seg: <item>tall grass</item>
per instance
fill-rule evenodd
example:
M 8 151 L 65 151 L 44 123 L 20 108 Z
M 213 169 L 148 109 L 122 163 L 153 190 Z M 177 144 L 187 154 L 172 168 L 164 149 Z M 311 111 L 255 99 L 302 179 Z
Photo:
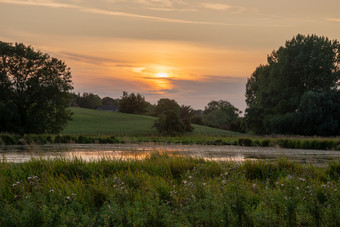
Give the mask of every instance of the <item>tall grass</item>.
M 257 226 L 292 226 L 296 225 L 311 226 L 340 226 L 340 220 L 340 161 L 333 162 L 326 168 L 307 166 L 284 160 L 272 163 L 263 161 L 255 162 L 248 161 L 242 164 L 234 163 L 221 163 L 181 157 L 172 157 L 155 153 L 143 161 L 131 160 L 127 161 L 103 159 L 95 162 L 85 162 L 81 159 L 67 160 L 44 160 L 34 159 L 27 163 L 15 164 L 4 161 L 0 162 L 0 226 L 54 226 L 58 225 L 115 226 Z

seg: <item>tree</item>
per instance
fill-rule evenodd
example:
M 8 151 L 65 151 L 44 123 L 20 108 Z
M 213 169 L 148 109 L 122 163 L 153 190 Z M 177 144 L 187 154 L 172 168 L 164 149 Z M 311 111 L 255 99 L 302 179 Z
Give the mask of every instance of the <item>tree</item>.
M 155 105 L 154 111 L 156 114 L 156 116 L 160 116 L 163 113 L 167 111 L 172 111 L 179 115 L 181 111 L 181 107 L 180 106 L 175 100 L 167 98 L 163 98 L 158 101 L 156 107 Z
M 229 130 L 240 131 L 240 118 L 239 116 L 242 112 L 231 104 L 230 102 L 224 100 L 220 100 L 218 101 L 213 101 L 209 102 L 205 109 L 203 113 L 203 121 L 204 125 L 211 127 L 219 128 Z
M 180 118 L 185 127 L 185 131 L 190 132 L 194 130 L 194 129 L 191 125 L 191 120 L 194 115 L 194 111 L 192 107 L 191 109 L 191 106 L 187 106 L 183 105 L 180 108 Z
M 114 99 L 110 97 L 105 97 L 100 101 L 102 101 L 102 105 L 118 106 L 119 101 L 116 99 Z
M 155 127 L 158 131 L 159 132 L 165 135 L 172 135 L 170 136 L 182 134 L 185 132 L 185 126 L 181 120 L 178 114 L 173 111 L 169 111 L 171 110 L 163 112 L 161 115 L 160 115 L 158 120 L 156 120 L 153 127 Z
M 285 46 L 280 48 L 269 55 L 267 60 L 267 64 L 259 66 L 248 80 L 246 86 L 246 99 L 247 107 L 245 117 L 245 121 L 249 130 L 259 134 L 270 133 L 300 133 L 298 128 L 300 123 L 296 122 L 298 109 L 304 95 L 308 92 L 313 92 L 319 94 L 336 90 L 338 87 L 338 82 L 340 78 L 339 64 L 340 62 L 340 43 L 336 40 L 330 40 L 325 37 L 319 37 L 315 35 L 304 36 L 299 34 L 291 40 L 285 42 Z
M 99 96 L 92 93 L 83 92 L 82 97 L 79 93 L 76 101 L 79 107 L 84 108 L 92 109 L 96 109 L 98 107 L 102 105 L 102 101 L 100 97 Z
M 138 93 L 136 95 L 133 93 L 130 94 L 130 95 L 126 92 L 124 91 L 120 101 L 119 102 L 119 111 L 125 113 L 138 114 L 142 114 L 146 112 L 147 110 L 148 104 L 145 100 L 144 96 Z
M 2 132 L 29 133 L 56 133 L 61 131 L 66 124 L 71 118 L 71 112 L 67 108 L 70 103 L 70 97 L 69 92 L 72 88 L 71 74 L 70 70 L 63 61 L 59 60 L 39 51 L 35 51 L 31 46 L 26 46 L 20 43 L 13 44 L 0 41 L 0 129 Z

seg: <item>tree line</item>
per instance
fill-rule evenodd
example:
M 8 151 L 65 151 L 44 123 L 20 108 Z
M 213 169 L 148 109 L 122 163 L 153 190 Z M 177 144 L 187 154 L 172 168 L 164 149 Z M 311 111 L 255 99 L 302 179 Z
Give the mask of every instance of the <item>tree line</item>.
M 204 110 L 194 110 L 191 106 L 179 105 L 176 100 L 167 98 L 161 98 L 155 105 L 145 100 L 145 97 L 139 93 L 130 93 L 124 91 L 122 96 L 116 99 L 109 97 L 100 98 L 98 95 L 86 92 L 82 94 L 70 93 L 71 99 L 71 106 L 76 107 L 95 109 L 100 108 L 102 105 L 116 107 L 111 109 L 124 113 L 146 115 L 158 117 L 159 119 L 155 121 L 154 127 L 161 133 L 169 135 L 179 134 L 192 131 L 194 129 L 191 124 L 197 124 L 234 131 L 242 131 L 242 118 L 240 117 L 241 111 L 235 107 L 229 102 L 224 100 L 212 101 L 208 103 Z
M 229 130 L 259 134 L 285 134 L 335 136 L 340 134 L 340 43 L 336 40 L 331 40 L 324 36 L 308 35 L 307 36 L 298 34 L 278 49 L 268 55 L 266 64 L 258 66 L 247 81 L 246 86 L 246 102 L 247 106 L 244 117 L 240 117 L 241 111 L 226 100 L 210 101 L 204 110 L 194 110 L 191 106 L 180 105 L 174 100 L 166 98 L 160 99 L 155 105 L 145 101 L 145 97 L 138 93 L 131 93 L 123 92 L 121 98 L 101 97 L 92 93 L 74 94 L 72 90 L 71 72 L 64 62 L 20 43 L 10 43 L 0 42 L 0 132 L 29 133 L 55 133 L 60 132 L 70 119 L 72 114 L 67 107 L 72 106 L 95 109 L 102 106 L 115 106 L 120 112 L 134 114 L 145 114 L 158 117 L 154 125 L 161 133 L 168 134 L 182 133 L 193 130 L 192 123 Z

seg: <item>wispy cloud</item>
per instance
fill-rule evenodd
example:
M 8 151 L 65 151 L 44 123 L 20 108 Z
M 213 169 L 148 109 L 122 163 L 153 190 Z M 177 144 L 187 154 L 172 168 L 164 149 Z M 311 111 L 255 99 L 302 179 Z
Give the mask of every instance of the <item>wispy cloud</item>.
M 340 23 L 340 18 L 326 18 L 325 20 L 327 21 L 338 22 Z
M 206 8 L 214 10 L 227 10 L 231 8 L 231 6 L 227 4 L 211 3 L 202 3 L 201 5 Z
M 121 11 L 115 11 L 103 9 L 85 7 L 77 5 L 59 3 L 51 1 L 45 1 L 33 0 L 27 1 L 13 0 L 0 0 L 0 3 L 17 5 L 36 6 L 54 8 L 66 8 L 76 10 L 87 13 L 104 15 L 113 16 L 117 16 L 137 18 L 151 20 L 161 22 L 171 23 L 192 24 L 209 25 L 232 26 L 251 26 L 249 25 L 241 24 L 221 23 L 217 22 L 203 21 L 187 20 L 170 18 L 154 16 L 138 14 Z
M 127 63 L 124 61 L 107 58 L 92 56 L 80 54 L 65 51 L 64 51 L 57 52 L 57 53 L 69 59 L 81 62 L 97 65 L 110 64 L 123 63 Z M 121 66 L 116 66 L 119 67 Z

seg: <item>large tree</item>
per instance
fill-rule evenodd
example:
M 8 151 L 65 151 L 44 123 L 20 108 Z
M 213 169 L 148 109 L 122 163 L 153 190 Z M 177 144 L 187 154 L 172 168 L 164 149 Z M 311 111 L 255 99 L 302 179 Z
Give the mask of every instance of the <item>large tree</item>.
M 259 134 L 270 133 L 287 133 L 291 134 L 298 133 L 306 134 L 306 132 L 299 130 L 302 127 L 300 119 L 304 118 L 303 113 L 308 114 L 312 113 L 310 109 L 306 110 L 306 99 L 309 102 L 318 100 L 315 96 L 329 97 L 325 93 L 334 93 L 338 88 L 338 82 L 340 78 L 339 64 L 340 62 L 340 46 L 339 41 L 313 35 L 304 36 L 300 34 L 286 42 L 284 46 L 268 55 L 267 64 L 259 66 L 248 80 L 246 86 L 246 99 L 247 107 L 245 117 L 245 121 L 249 130 Z M 320 112 L 327 110 L 319 105 L 314 107 Z M 321 134 L 319 130 L 309 130 L 310 133 Z M 313 127 L 319 127 L 316 123 Z
M 63 61 L 59 60 L 39 51 L 34 50 L 31 46 L 26 46 L 20 43 L 13 44 L 0 41 L 0 131 L 5 132 L 28 133 L 56 133 L 61 131 L 66 124 L 71 118 L 71 113 L 68 109 L 70 98 L 69 92 L 72 88 L 71 74 L 70 70 Z
M 211 127 L 219 128 L 229 130 L 237 131 L 241 131 L 241 120 L 239 115 L 243 113 L 229 102 L 225 100 L 220 100 L 218 101 L 213 101 L 209 102 L 205 109 L 203 113 L 203 121 L 204 125 Z
M 172 111 L 179 115 L 181 111 L 181 107 L 180 106 L 175 100 L 167 98 L 163 98 L 159 100 L 158 100 L 157 104 L 154 109 L 154 113 L 155 112 L 157 116 L 159 116 L 163 113 L 167 111 Z
M 135 94 L 134 93 L 128 94 L 128 92 L 124 91 L 122 96 L 119 102 L 119 111 L 125 113 L 138 114 L 142 114 L 146 112 L 147 112 L 148 103 L 145 101 L 145 97 L 140 94 L 139 93 Z

